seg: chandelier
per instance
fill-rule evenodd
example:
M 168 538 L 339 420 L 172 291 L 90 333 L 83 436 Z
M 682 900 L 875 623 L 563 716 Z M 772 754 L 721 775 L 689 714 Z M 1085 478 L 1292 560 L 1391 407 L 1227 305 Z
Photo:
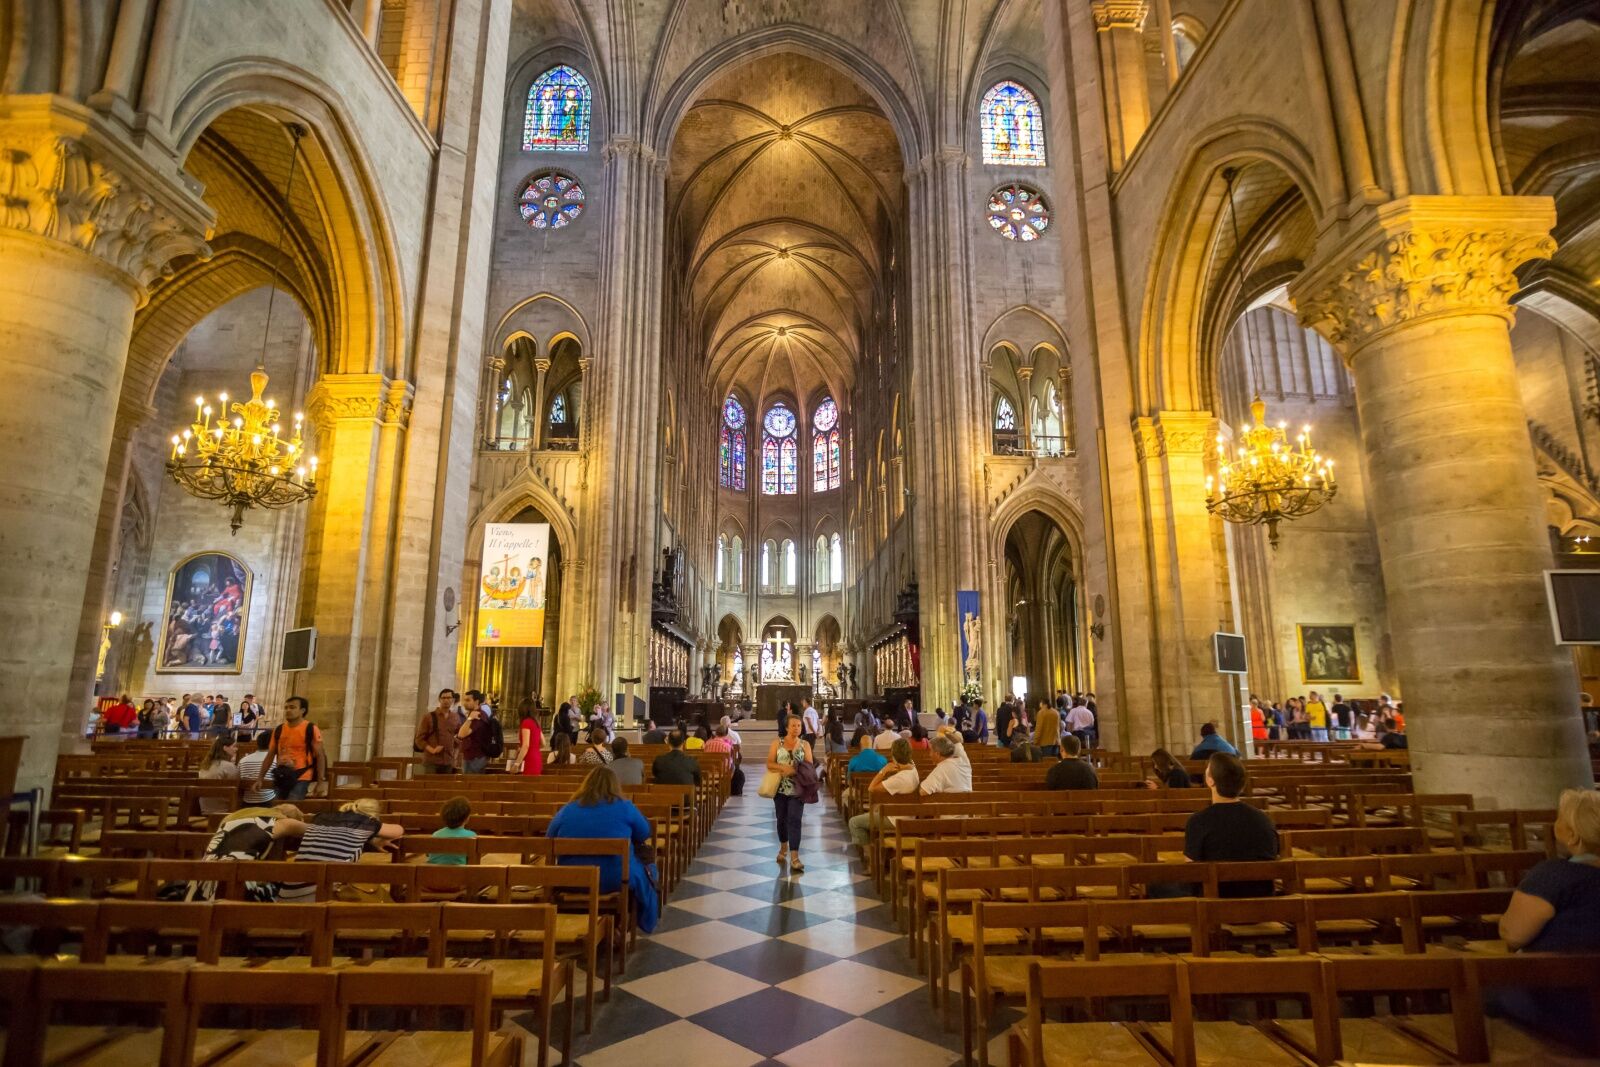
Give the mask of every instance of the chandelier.
M 273 272 L 260 357 L 250 377 L 251 399 L 229 405 L 228 393 L 221 393 L 214 408 L 203 396 L 197 397 L 194 421 L 190 427 L 172 437 L 172 450 L 165 469 L 184 490 L 198 498 L 219 501 L 231 509 L 231 531 L 236 535 L 249 508 L 279 509 L 303 502 L 315 495 L 317 458 L 307 453 L 303 443 L 303 415 L 294 414 L 292 436 L 284 438 L 280 412 L 274 401 L 264 395 L 268 381 L 265 360 L 279 275 L 285 221 L 293 188 L 300 140 L 306 131 L 301 124 L 287 126 L 292 139 L 291 164 L 284 195 L 284 213 L 280 216 Z
M 1333 460 L 1320 456 L 1311 443 L 1311 426 L 1305 425 L 1291 446 L 1287 439 L 1287 424 L 1266 425 L 1264 402 L 1257 395 L 1250 406 L 1254 425 L 1240 427 L 1241 442 L 1231 463 L 1226 458 L 1226 440 L 1221 434 L 1216 438 L 1223 460 L 1217 477 L 1206 477 L 1206 504 L 1208 511 L 1232 523 L 1267 526 L 1270 545 L 1276 548 L 1279 538 L 1277 527 L 1281 520 L 1299 518 L 1314 512 L 1335 496 L 1337 489 L 1332 469 Z
M 1263 400 L 1257 394 L 1251 402 L 1252 425 L 1241 426 L 1236 454 L 1229 461 L 1225 436 L 1217 435 L 1220 464 L 1217 476 L 1207 476 L 1205 501 L 1208 512 L 1236 524 L 1267 526 L 1269 544 L 1275 549 L 1279 542 L 1278 523 L 1312 514 L 1335 496 L 1337 489 L 1332 470 L 1333 461 L 1319 455 L 1311 442 L 1311 425 L 1305 425 L 1290 446 L 1286 421 L 1267 425 Z M 1234 238 L 1234 257 L 1241 293 L 1243 289 L 1242 251 L 1234 199 L 1235 168 L 1224 170 Z

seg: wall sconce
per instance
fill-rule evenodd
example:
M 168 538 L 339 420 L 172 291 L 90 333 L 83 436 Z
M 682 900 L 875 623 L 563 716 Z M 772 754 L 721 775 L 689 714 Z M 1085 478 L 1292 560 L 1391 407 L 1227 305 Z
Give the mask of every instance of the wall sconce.
M 1102 640 L 1105 632 L 1105 625 L 1101 622 L 1094 622 L 1089 627 L 1091 635 L 1097 640 Z

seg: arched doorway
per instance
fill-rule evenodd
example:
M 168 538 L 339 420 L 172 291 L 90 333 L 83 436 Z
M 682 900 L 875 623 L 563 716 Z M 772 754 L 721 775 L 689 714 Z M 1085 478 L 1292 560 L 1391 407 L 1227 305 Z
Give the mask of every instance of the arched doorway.
M 1085 688 L 1076 562 L 1067 533 L 1050 517 L 1032 509 L 1014 521 L 1006 536 L 1004 602 L 1006 611 L 1005 678 L 1007 692 L 1015 692 L 1019 684 L 1030 701 L 1051 700 L 1058 689 L 1074 693 Z
M 551 707 L 559 698 L 557 686 L 564 593 L 563 553 L 560 541 L 552 529 L 547 567 L 544 644 L 536 648 L 481 648 L 474 644 L 470 677 L 477 680 L 477 687 L 492 697 L 499 696 L 501 707 L 515 708 L 525 697 L 533 696 L 543 707 Z M 538 508 L 527 506 L 506 521 L 513 523 L 544 523 L 549 521 Z M 469 561 L 469 570 L 476 574 L 477 561 Z
M 718 626 L 718 644 L 716 660 L 719 669 L 718 684 L 721 693 L 747 693 L 743 647 L 744 638 L 742 626 L 732 614 L 723 617 Z
M 842 633 L 838 621 L 831 615 L 825 615 L 816 627 L 812 649 L 812 680 L 814 691 L 820 696 L 840 696 L 838 670 L 842 657 Z

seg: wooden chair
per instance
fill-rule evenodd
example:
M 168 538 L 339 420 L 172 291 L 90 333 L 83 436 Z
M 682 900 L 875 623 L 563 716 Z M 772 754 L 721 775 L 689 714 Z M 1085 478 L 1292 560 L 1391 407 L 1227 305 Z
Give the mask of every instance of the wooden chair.
M 970 957 L 961 967 L 960 1011 L 962 1026 L 964 1063 L 970 1065 L 974 1043 L 981 1067 L 988 1067 L 989 1021 L 1004 1000 L 1018 1001 L 1026 995 L 1029 964 L 1048 958 L 1044 954 L 1048 946 L 1079 945 L 1092 936 L 1091 904 L 1086 901 L 1018 904 L 977 901 L 973 906 L 974 929 Z M 1021 954 L 992 952 L 991 949 L 1022 948 Z
M 76 1046 L 83 1052 L 91 1050 L 106 1063 L 185 1063 L 184 999 L 188 968 L 145 968 L 134 982 L 125 968 L 82 964 L 74 966 L 42 966 L 34 972 L 32 1013 L 8 1034 L 6 1058 L 7 1066 L 61 1061 L 67 1047 Z M 145 1018 L 145 1024 L 129 1029 L 107 1029 L 105 1019 L 124 1016 L 131 1011 Z M 57 1023 L 58 1008 L 95 1020 L 88 1026 Z
M 182 1064 L 194 1063 L 201 1049 L 230 1041 L 234 1049 L 224 1062 L 254 1067 L 293 1062 L 314 1062 L 320 1067 L 335 1067 L 355 1061 L 376 1044 L 369 1035 L 346 1034 L 339 1005 L 337 974 L 331 970 L 307 968 L 286 972 L 254 971 L 245 979 L 236 969 L 200 966 L 188 971 L 184 1030 L 185 1042 Z M 272 1009 L 295 1008 L 303 1026 L 295 1029 L 254 1030 L 202 1029 L 204 1017 L 225 1008 L 248 1009 L 253 1016 L 269 1005 Z M 214 1056 L 203 1059 L 212 1063 Z
M 634 918 L 630 885 L 632 854 L 631 843 L 627 840 L 609 839 L 555 838 L 546 840 L 549 847 L 548 857 L 557 861 L 563 858 L 582 858 L 587 861 L 608 857 L 617 857 L 620 862 L 620 882 L 617 892 L 603 894 L 599 903 L 601 911 L 612 917 L 617 957 L 616 972 L 626 974 L 627 953 L 636 942 L 637 926 Z
M 3 908 L 4 924 L 32 930 L 28 948 L 34 955 L 44 957 L 57 955 L 67 946 L 73 944 L 84 945 L 92 940 L 98 919 L 98 902 L 90 901 L 54 899 L 45 900 L 22 899 L 5 901 Z
M 510 1067 L 521 1062 L 521 1042 L 515 1035 L 491 1032 L 491 976 L 484 966 L 422 972 L 373 972 L 355 968 L 338 971 L 338 1001 L 342 1025 L 352 1010 L 387 1008 L 433 1013 L 442 1008 L 460 1008 L 466 1013 L 471 1032 L 415 1031 L 386 1035 L 375 1050 L 360 1061 L 364 1067 L 425 1063 L 439 1067 Z
M 289 969 L 330 966 L 331 954 L 324 908 L 314 905 L 275 905 L 218 901 L 212 904 L 212 920 L 200 952 L 201 962 L 239 966 L 247 958 L 258 955 L 271 957 L 270 967 Z
M 1406 954 L 1420 953 L 1422 949 L 1420 932 L 1413 918 L 1408 894 L 1396 893 L 1312 895 L 1306 897 L 1306 924 L 1316 951 L 1329 955 L 1370 954 L 1376 951 L 1386 951 L 1383 944 L 1396 945 Z
M 1324 964 L 1321 960 L 1288 958 L 1267 960 L 1219 959 L 1189 960 L 1182 965 L 1179 976 L 1187 996 L 1218 1007 L 1221 1021 L 1191 1021 L 1191 1034 L 1181 1042 L 1191 1048 L 1195 1067 L 1223 1067 L 1244 1063 L 1288 1067 L 1304 1064 L 1301 1050 L 1288 1040 L 1274 1040 L 1272 1028 L 1234 1022 L 1226 1001 L 1244 999 L 1273 1012 L 1276 1025 L 1283 1025 L 1277 1011 L 1281 1000 L 1290 995 L 1303 1001 L 1308 1016 L 1288 1023 L 1304 1036 L 1313 1060 L 1324 1064 L 1332 1061 L 1334 1015 L 1325 994 Z M 1151 1023 L 1143 1027 L 1147 1037 L 1176 1060 L 1177 1018 L 1171 1024 Z
M 1600 984 L 1595 981 L 1600 972 L 1600 954 L 1517 953 L 1513 955 L 1468 956 L 1461 961 L 1469 989 L 1493 990 L 1502 986 L 1547 992 L 1561 990 L 1586 1008 L 1588 1026 L 1587 1047 L 1575 1050 L 1585 1056 L 1600 1056 Z M 1547 1038 L 1533 1034 L 1502 1019 L 1490 1020 L 1488 1031 L 1489 1051 L 1498 1055 L 1515 1056 L 1522 1047 L 1537 1046 L 1539 1056 L 1550 1059 L 1552 1054 L 1572 1055 L 1572 1051 Z M 1477 1048 L 1467 1048 L 1467 1052 L 1477 1055 Z
M 541 865 L 505 868 L 508 889 L 504 899 L 514 903 L 547 903 L 556 906 L 555 933 L 558 954 L 580 957 L 584 960 L 585 982 L 585 1034 L 592 1032 L 597 973 L 600 969 L 600 951 L 604 948 L 603 999 L 609 1001 L 613 974 L 613 958 L 610 948 L 613 926 L 612 916 L 600 913 L 599 869 L 594 867 Z
M 1044 1023 L 1044 1011 L 1046 1003 L 1102 997 L 1165 997 L 1171 1022 L 1171 1067 L 1194 1067 L 1193 1023 L 1187 988 L 1180 984 L 1180 965 L 1174 961 L 1150 960 L 1124 963 L 1031 963 L 1027 969 L 1026 1016 L 1007 1033 L 1011 1064 L 1015 1067 L 1044 1067 L 1048 1063 L 1086 1063 L 1109 1059 L 1120 1064 L 1148 1063 L 1154 1067 L 1167 1067 L 1169 1060 L 1144 1038 L 1138 1027 L 1116 1022 Z
M 94 928 L 84 943 L 81 958 L 86 963 L 132 966 L 149 961 L 172 961 L 171 950 L 176 947 L 186 950 L 185 958 L 198 957 L 207 939 L 212 920 L 212 904 L 205 902 L 109 901 L 100 902 Z
M 325 936 L 330 954 L 337 963 L 340 948 L 353 949 L 352 957 L 371 961 L 378 950 L 384 951 L 380 963 L 389 967 L 421 967 L 442 965 L 444 944 L 440 934 L 440 909 L 438 904 L 418 903 L 387 903 L 380 905 L 353 903 L 330 903 L 319 907 L 325 912 Z
M 1305 898 L 1298 896 L 1261 898 L 1205 899 L 1200 902 L 1202 929 L 1205 933 L 1196 956 L 1229 955 L 1257 955 L 1263 950 L 1275 954 L 1282 948 L 1292 947 L 1295 953 L 1310 955 L 1315 947 L 1307 918 Z
M 1441 1036 L 1462 1053 L 1465 1063 L 1488 1060 L 1481 1008 L 1476 992 L 1468 986 L 1462 959 L 1410 955 L 1386 957 L 1334 957 L 1325 961 L 1326 995 L 1336 1018 L 1329 1058 L 1362 1062 L 1413 1063 L 1443 1063 L 1452 1061 L 1439 1053 Z M 1435 998 L 1442 993 L 1450 996 L 1450 1015 L 1413 1014 L 1403 1010 L 1409 998 Z M 1339 1009 L 1343 997 L 1352 1005 L 1374 1002 L 1374 994 L 1387 994 L 1389 1018 L 1365 1017 Z M 1308 1038 L 1304 1025 L 1280 1020 L 1275 1027 L 1304 1049 Z
M 540 1017 L 539 1067 L 546 1067 L 553 1035 L 551 1025 L 554 1004 L 564 990 L 566 996 L 564 1064 L 570 1060 L 575 1017 L 571 960 L 557 960 L 554 908 L 547 904 L 486 904 L 441 904 L 441 934 L 448 954 L 453 942 L 482 945 L 487 951 L 479 957 L 492 974 L 492 1002 L 497 1014 L 506 1007 L 531 1007 Z M 538 948 L 538 957 L 517 958 L 514 949 Z

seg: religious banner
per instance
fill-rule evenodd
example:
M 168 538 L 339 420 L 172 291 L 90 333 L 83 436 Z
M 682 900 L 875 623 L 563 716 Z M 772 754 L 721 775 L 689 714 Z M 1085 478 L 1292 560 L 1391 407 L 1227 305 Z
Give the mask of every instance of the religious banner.
M 979 592 L 971 590 L 958 590 L 956 595 L 959 626 L 962 673 L 964 685 L 981 684 L 981 617 Z
M 487 524 L 482 557 L 477 616 L 477 642 L 480 647 L 542 647 L 545 626 L 546 580 L 550 526 L 543 523 Z

